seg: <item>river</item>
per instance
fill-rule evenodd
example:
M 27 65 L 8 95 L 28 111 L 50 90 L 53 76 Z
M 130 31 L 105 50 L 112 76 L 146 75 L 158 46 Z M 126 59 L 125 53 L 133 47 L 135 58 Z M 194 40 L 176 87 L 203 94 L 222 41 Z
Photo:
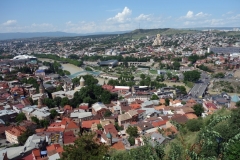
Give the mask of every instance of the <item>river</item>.
M 84 69 L 82 68 L 69 63 L 65 64 L 60 64 L 62 65 L 62 69 L 65 70 L 69 71 L 71 74 L 71 75 L 78 72 L 84 71 Z M 104 80 L 106 84 L 108 81 L 108 79 L 102 79 L 104 78 L 97 77 L 97 78 L 99 82 L 98 84 L 102 85 L 104 84 Z M 53 60 L 45 58 L 38 58 L 38 60 L 43 61 L 49 62 L 53 62 Z

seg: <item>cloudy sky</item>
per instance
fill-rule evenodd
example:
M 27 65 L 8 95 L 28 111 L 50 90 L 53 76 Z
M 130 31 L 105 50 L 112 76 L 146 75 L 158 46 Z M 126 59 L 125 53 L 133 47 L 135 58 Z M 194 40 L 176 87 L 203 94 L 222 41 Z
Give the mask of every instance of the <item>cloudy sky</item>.
M 154 28 L 172 28 L 207 27 L 240 27 L 240 0 L 117 0 L 37 0 L 0 0 L 0 33 L 9 32 L 39 32 L 60 31 L 74 33 L 84 33 L 101 32 L 120 31 L 133 30 L 139 28 L 147 29 Z

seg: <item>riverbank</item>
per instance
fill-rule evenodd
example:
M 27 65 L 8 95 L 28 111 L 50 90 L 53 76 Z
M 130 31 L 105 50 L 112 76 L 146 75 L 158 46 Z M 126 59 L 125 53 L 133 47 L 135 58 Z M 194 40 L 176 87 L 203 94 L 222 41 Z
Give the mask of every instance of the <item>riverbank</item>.
M 62 69 L 65 70 L 69 71 L 71 74 L 78 73 L 76 72 L 84 71 L 82 68 L 69 63 L 65 63 L 67 64 L 60 64 L 62 65 Z M 44 58 L 38 58 L 38 60 L 43 61 L 49 62 L 53 62 L 55 60 Z

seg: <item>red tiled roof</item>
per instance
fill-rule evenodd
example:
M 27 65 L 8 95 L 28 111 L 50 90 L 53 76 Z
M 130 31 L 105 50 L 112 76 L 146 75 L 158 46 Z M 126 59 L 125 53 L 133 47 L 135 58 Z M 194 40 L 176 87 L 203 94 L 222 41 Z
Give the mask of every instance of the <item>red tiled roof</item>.
M 79 129 L 79 127 L 74 121 L 70 121 L 70 123 L 69 121 L 66 127 L 66 129 L 75 129 L 75 128 Z
M 152 122 L 152 124 L 154 127 L 158 127 L 161 126 L 166 125 L 166 122 L 168 121 L 164 120 L 160 120 L 158 121 Z
M 35 158 L 36 159 L 41 158 L 40 151 L 39 149 L 36 149 L 32 150 L 32 153 Z
M 53 151 L 57 151 L 57 153 L 62 153 L 63 152 L 63 148 L 59 145 L 61 144 L 53 144 L 49 146 L 47 146 L 47 152 Z
M 113 124 L 110 123 L 110 124 L 104 126 L 105 133 L 109 133 L 110 132 L 114 137 L 118 135 L 118 132 Z
M 73 131 L 66 131 L 68 132 L 64 132 L 63 140 L 64 144 L 66 144 L 73 143 L 76 139 L 75 135 L 74 135 Z
M 115 149 L 118 150 L 125 150 L 125 147 L 123 143 L 121 142 L 123 141 L 117 141 L 119 142 L 115 143 L 110 147 Z
M 90 120 L 88 121 L 82 121 L 82 128 L 86 128 L 90 129 L 92 125 L 92 124 L 97 123 L 95 124 L 100 124 L 100 120 Z
M 11 134 L 12 135 L 14 135 L 18 137 L 19 136 L 25 132 L 26 130 L 26 128 L 22 126 L 14 126 L 10 129 L 5 131 Z
M 206 107 L 209 108 L 217 109 L 216 105 L 212 103 L 208 102 L 209 103 L 205 103 Z

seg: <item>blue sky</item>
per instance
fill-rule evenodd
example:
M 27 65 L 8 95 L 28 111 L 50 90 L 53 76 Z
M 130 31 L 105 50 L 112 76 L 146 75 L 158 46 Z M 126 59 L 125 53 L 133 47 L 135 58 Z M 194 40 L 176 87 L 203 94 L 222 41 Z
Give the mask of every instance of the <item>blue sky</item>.
M 103 32 L 118 31 L 133 30 L 139 28 L 147 29 L 152 28 L 178 28 L 201 27 L 240 27 L 240 0 L 117 0 L 51 0 L 0 0 L 0 32 L 37 32 L 60 31 L 74 33 L 82 33 Z

